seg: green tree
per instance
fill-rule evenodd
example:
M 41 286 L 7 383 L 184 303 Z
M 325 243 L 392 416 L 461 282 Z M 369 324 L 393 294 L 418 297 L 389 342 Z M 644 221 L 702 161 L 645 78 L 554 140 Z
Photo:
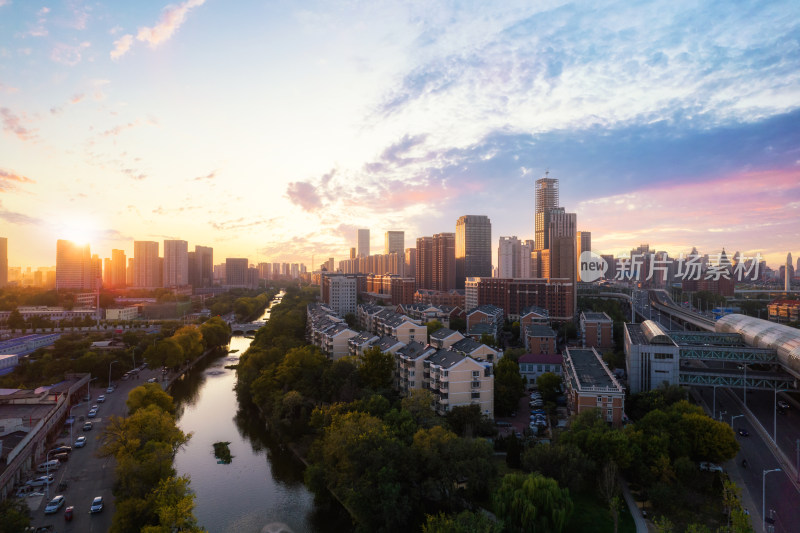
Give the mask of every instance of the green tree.
M 443 512 L 436 515 L 428 515 L 425 523 L 422 527 L 422 533 L 502 533 L 503 529 L 501 524 L 493 521 L 486 515 L 480 512 L 463 511 L 456 515 L 445 515 Z
M 596 470 L 596 464 L 576 446 L 561 441 L 552 444 L 540 443 L 525 450 L 522 456 L 522 468 L 528 472 L 537 472 L 546 477 L 553 478 L 562 486 L 569 488 L 571 492 L 578 493 L 583 492 L 589 485 L 589 481 L 594 478 Z
M 561 489 L 555 480 L 536 474 L 523 474 L 513 473 L 505 476 L 493 499 L 495 514 L 504 518 L 507 531 L 514 533 L 562 532 L 572 513 L 573 505 L 568 489 Z
M 172 338 L 180 345 L 184 353 L 185 360 L 192 360 L 203 353 L 202 335 L 200 329 L 194 325 L 187 325 L 177 330 Z
M 469 404 L 471 405 L 457 406 L 453 407 L 445 414 L 445 419 L 449 427 L 457 434 L 463 437 L 471 437 L 479 435 L 486 436 L 494 434 L 495 430 L 491 420 L 484 416 L 478 404 Z
M 199 328 L 203 341 L 207 348 L 216 348 L 224 346 L 228 344 L 230 337 L 230 328 L 224 320 L 218 316 L 214 316 L 203 323 Z
M 545 401 L 554 401 L 560 392 L 560 387 L 563 379 L 558 375 L 551 372 L 545 372 L 538 377 L 536 383 L 539 391 Z
M 129 412 L 129 416 L 135 413 L 140 409 L 145 408 L 151 405 L 155 405 L 168 413 L 174 413 L 174 409 L 173 398 L 161 388 L 160 384 L 154 383 L 147 383 L 133 389 L 129 394 L 126 402 Z
M 190 490 L 188 477 L 182 476 L 180 477 L 170 477 L 161 480 L 148 499 L 152 502 L 159 521 L 159 526 L 148 526 L 142 529 L 142 533 L 171 533 L 177 531 L 191 533 L 198 533 L 204 530 L 198 526 L 193 513 L 194 507 L 194 495 Z
M 27 505 L 23 500 L 11 497 L 0 501 L 0 533 L 25 533 L 30 525 L 30 511 Z
M 428 322 L 427 323 L 427 329 L 428 339 L 430 339 L 430 335 L 435 332 L 444 327 L 444 325 L 438 320 L 432 320 Z
M 18 309 L 14 309 L 10 314 L 6 322 L 8 327 L 13 331 L 18 329 L 23 330 L 25 329 L 26 325 L 25 321 Z
M 498 345 L 497 342 L 496 338 L 494 336 L 487 333 L 482 333 L 480 339 L 480 343 L 484 344 L 488 346 L 492 346 L 494 347 Z
M 458 331 L 464 333 L 466 332 L 466 320 L 462 318 L 458 317 L 452 317 L 449 322 L 449 328 L 455 331 Z
M 524 383 L 519 371 L 519 365 L 512 359 L 502 358 L 495 364 L 494 393 L 494 403 L 496 413 L 501 416 L 507 416 L 513 411 L 517 409 L 520 398 L 524 392 Z
M 424 428 L 431 428 L 437 421 L 437 416 L 433 406 L 435 398 L 431 391 L 422 389 L 414 389 L 408 397 L 402 399 L 401 403 L 402 409 L 409 412 L 418 426 Z
M 359 358 L 359 376 L 361 381 L 365 387 L 375 391 L 390 389 L 392 385 L 395 363 L 393 354 L 389 352 L 383 353 L 377 345 L 366 350 Z

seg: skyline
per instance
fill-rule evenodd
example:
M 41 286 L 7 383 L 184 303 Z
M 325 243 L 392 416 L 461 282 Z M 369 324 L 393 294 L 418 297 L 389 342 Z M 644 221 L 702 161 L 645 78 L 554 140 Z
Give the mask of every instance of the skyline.
M 56 239 L 88 236 L 93 252 L 107 258 L 115 247 L 132 256 L 133 240 L 179 239 L 214 248 L 216 257 L 247 257 L 254 262 L 310 262 L 310 256 L 348 258 L 358 228 L 371 228 L 371 249 L 380 250 L 385 230 L 405 230 L 408 245 L 417 236 L 454 231 L 457 218 L 467 214 L 487 215 L 492 221 L 493 263 L 500 235 L 533 238 L 534 181 L 547 171 L 560 182 L 560 204 L 578 215 L 578 231 L 591 231 L 593 250 L 617 254 L 644 242 L 675 255 L 696 246 L 703 253 L 761 253 L 770 265 L 779 266 L 800 242 L 800 74 L 797 39 L 800 17 L 791 2 L 744 3 L 734 11 L 722 3 L 698 7 L 689 2 L 515 4 L 490 7 L 349 4 L 345 7 L 320 3 L 299 9 L 288 3 L 230 5 L 210 0 L 126 5 L 72 2 L 35 4 L 0 0 L 0 219 L 12 266 L 54 265 Z

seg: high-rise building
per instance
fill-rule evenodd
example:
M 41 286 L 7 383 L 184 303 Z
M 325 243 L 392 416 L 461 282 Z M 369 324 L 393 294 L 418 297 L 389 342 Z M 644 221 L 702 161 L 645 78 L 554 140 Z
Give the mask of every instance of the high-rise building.
M 582 231 L 578 231 L 576 234 L 576 255 L 579 262 L 581 254 L 586 251 L 591 251 L 591 232 Z M 577 279 L 579 281 L 581 281 L 580 276 L 580 268 L 579 263 L 576 267 Z
M 57 246 L 56 269 L 56 290 L 71 289 L 94 289 L 92 274 L 92 258 L 89 244 L 79 245 L 67 240 L 57 240 Z
M 433 241 L 432 237 L 419 237 L 416 241 L 416 248 L 415 259 L 416 263 L 415 274 L 415 280 L 418 289 L 433 289 Z
M 546 173 L 546 177 L 536 180 L 535 185 L 535 245 L 537 250 L 540 250 L 549 248 L 550 211 L 559 207 L 559 183 L 557 179 L 549 178 L 549 173 Z
M 103 285 L 106 289 L 112 287 L 112 281 L 113 263 L 111 258 L 105 258 L 103 261 Z
M 384 254 L 396 253 L 400 254 L 404 254 L 404 231 L 387 231 L 385 234 L 385 247 Z
M 357 237 L 358 257 L 368 257 L 370 254 L 370 229 L 357 229 Z
M 519 240 L 516 236 L 508 237 L 499 237 L 498 252 L 498 271 L 496 277 L 503 278 L 515 278 L 519 277 L 518 269 L 520 262 L 521 248 L 521 244 Z
M 8 259 L 7 242 L 7 238 L 3 237 L 0 237 L 0 288 L 6 286 L 8 282 Z
M 791 281 L 793 266 L 792 256 L 789 252 L 786 259 L 785 270 L 784 291 L 791 291 Z
M 456 265 L 455 259 L 456 237 L 455 233 L 441 233 L 433 235 L 433 259 L 432 272 L 433 290 L 446 291 L 456 288 Z
M 248 258 L 226 258 L 225 267 L 225 285 L 231 287 L 244 287 L 248 286 Z
M 195 245 L 195 261 L 197 281 L 197 286 L 204 287 L 212 287 L 214 280 L 213 247 L 199 246 Z
M 163 287 L 179 287 L 188 285 L 189 279 L 188 242 L 183 240 L 164 240 Z
M 116 249 L 112 249 L 111 262 L 111 286 L 115 288 L 120 288 L 125 287 L 127 280 L 127 266 L 128 262 L 124 250 Z
M 491 224 L 489 217 L 482 215 L 464 215 L 457 220 L 456 229 L 455 257 L 456 261 L 456 288 L 463 289 L 467 277 L 492 277 Z
M 160 270 L 159 251 L 159 243 L 154 241 L 134 241 L 134 265 L 133 286 L 140 288 L 153 288 L 162 287 L 159 283 L 162 274 Z
M 135 277 L 135 258 L 128 258 L 128 262 L 125 279 L 127 286 L 133 286 Z
M 405 251 L 404 270 L 405 276 L 410 277 L 415 276 L 416 270 L 416 248 L 406 248 Z
M 355 259 L 357 256 L 357 250 L 355 247 L 351 247 L 350 250 L 350 259 Z

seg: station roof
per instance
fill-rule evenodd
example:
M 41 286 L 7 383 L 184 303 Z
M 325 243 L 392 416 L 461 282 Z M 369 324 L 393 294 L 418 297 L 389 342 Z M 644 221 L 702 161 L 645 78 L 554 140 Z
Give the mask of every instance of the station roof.
M 728 333 L 740 333 L 749 346 L 776 350 L 779 362 L 796 377 L 800 377 L 800 330 L 786 325 L 780 324 L 757 318 L 739 314 L 730 314 L 719 319 L 716 323 L 715 328 L 717 332 Z

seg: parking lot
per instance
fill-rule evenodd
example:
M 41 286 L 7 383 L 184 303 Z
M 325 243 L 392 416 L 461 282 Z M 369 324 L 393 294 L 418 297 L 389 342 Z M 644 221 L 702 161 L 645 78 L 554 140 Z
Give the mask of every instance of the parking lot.
M 72 410 L 75 420 L 71 438 L 67 427 L 67 434 L 55 440 L 50 449 L 62 443 L 73 447 L 68 459 L 54 473 L 54 480 L 49 489 L 49 496 L 25 498 L 32 510 L 32 526 L 54 525 L 54 531 L 104 533 L 109 530 L 114 509 L 113 487 L 115 462 L 113 458 L 100 458 L 96 454 L 100 446 L 99 438 L 108 421 L 109 415 L 122 416 L 127 415 L 126 399 L 130 390 L 152 378 L 160 379 L 161 371 L 146 369 L 128 380 L 117 382 L 114 393 L 106 393 L 107 382 L 102 380 L 94 381 L 93 385 L 101 383 L 102 387 L 91 387 L 91 399 Z M 45 505 L 57 494 L 65 495 L 65 502 L 55 514 L 44 514 Z M 102 512 L 91 514 L 89 510 L 93 500 L 97 496 L 103 496 L 104 506 Z M 76 449 L 74 444 L 79 436 L 87 437 L 86 446 Z M 65 520 L 64 511 L 69 506 L 74 507 L 73 518 L 69 522 Z M 95 418 L 88 418 L 88 413 L 93 404 L 99 406 Z M 83 431 L 82 427 L 86 421 L 92 421 L 92 430 Z M 57 492 L 57 486 L 64 482 L 67 486 L 63 492 Z M 106 395 L 104 403 L 96 403 L 100 394 Z M 33 472 L 30 477 L 37 477 L 44 474 Z

